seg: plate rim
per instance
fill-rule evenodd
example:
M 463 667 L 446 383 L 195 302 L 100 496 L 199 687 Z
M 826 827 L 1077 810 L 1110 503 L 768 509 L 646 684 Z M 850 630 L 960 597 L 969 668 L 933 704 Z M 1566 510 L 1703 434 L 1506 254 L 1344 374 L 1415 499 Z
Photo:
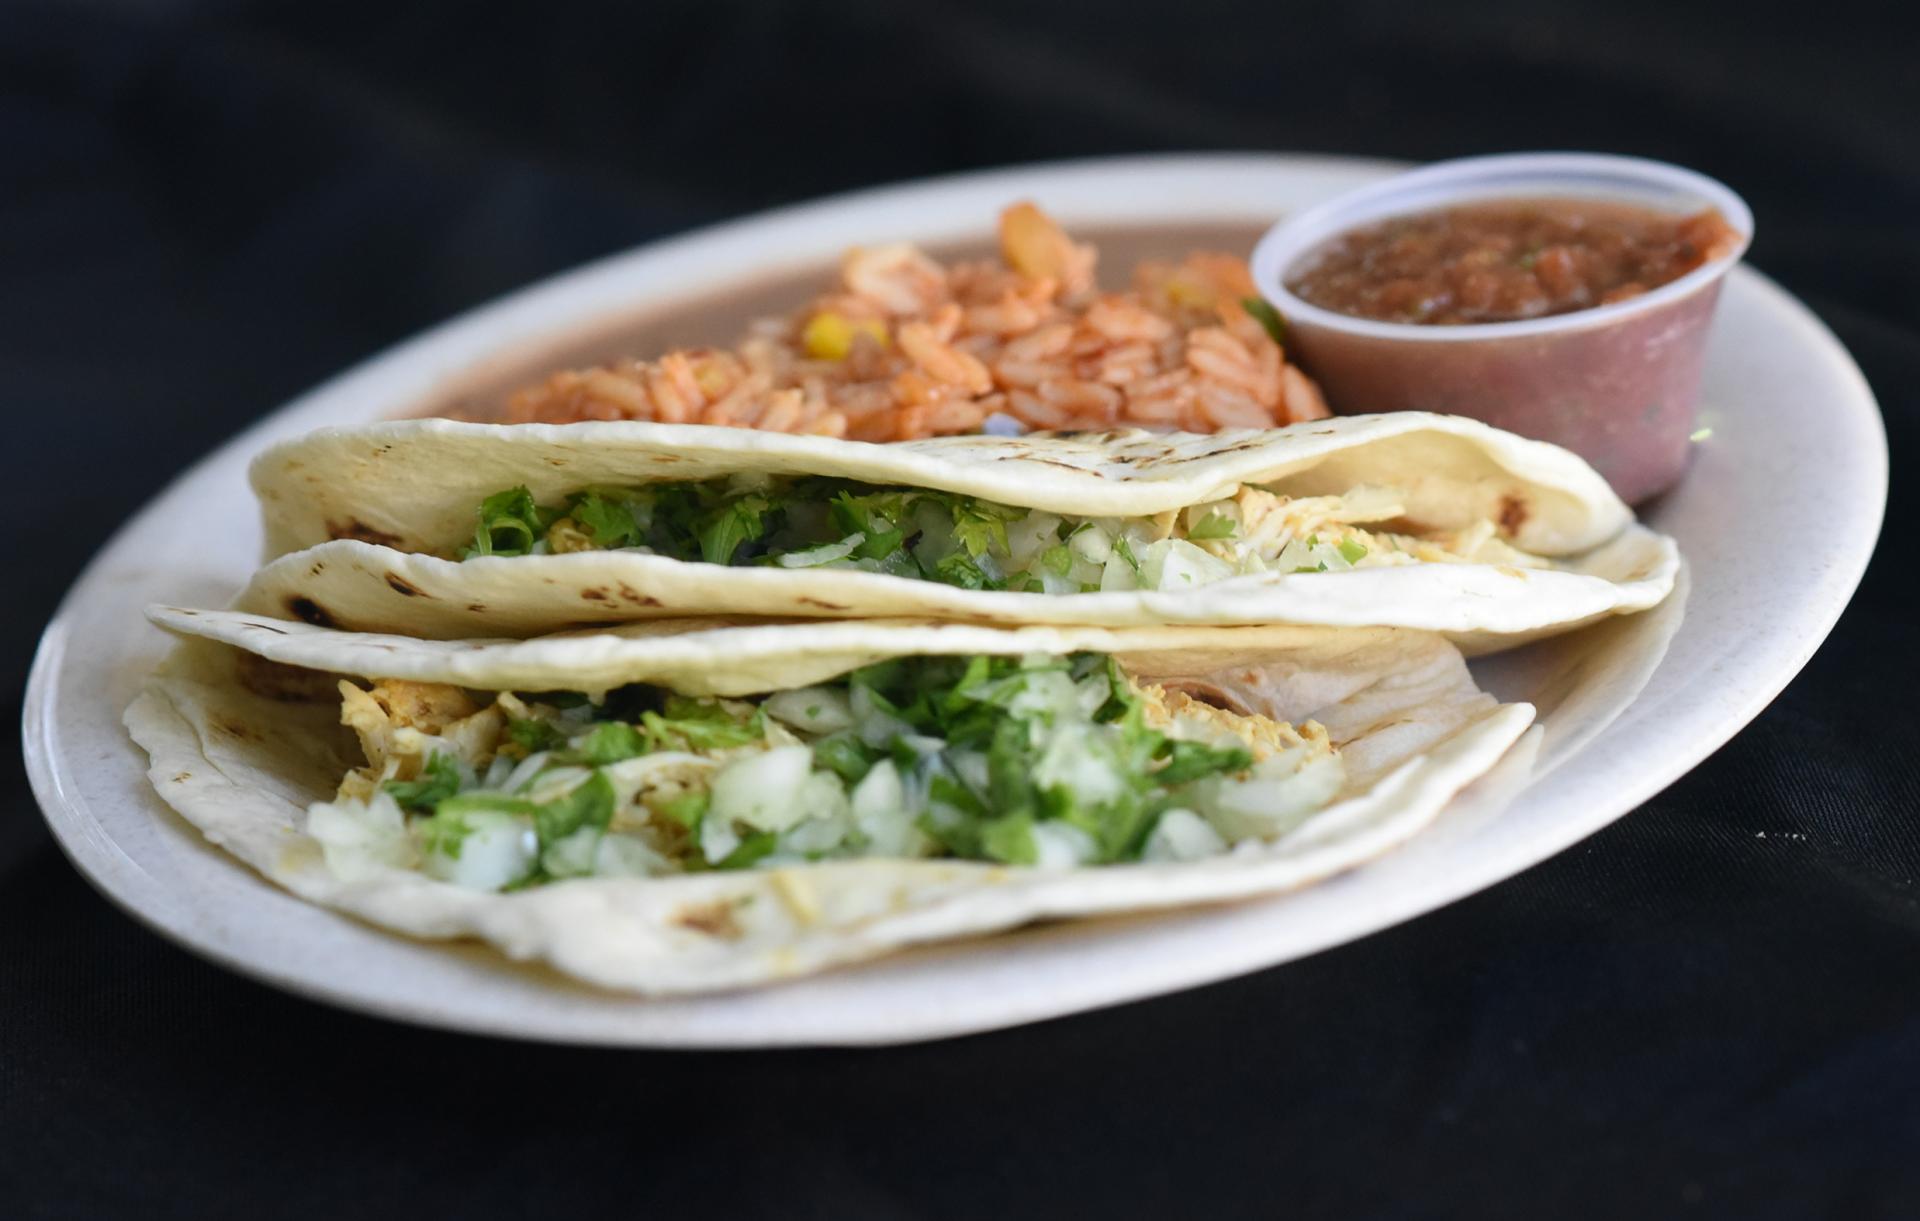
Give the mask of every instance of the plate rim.
M 795 1037 L 638 1037 L 530 1029 L 341 989 L 233 952 L 169 913 L 148 910 L 122 889 L 113 854 L 81 832 L 82 812 L 66 795 L 58 745 L 56 687 L 74 609 L 99 580 L 124 540 L 153 510 L 238 452 L 258 452 L 263 434 L 277 433 L 380 367 L 405 363 L 455 335 L 488 329 L 538 311 L 545 301 L 618 276 L 630 262 L 783 225 L 805 224 L 826 214 L 890 206 L 901 197 L 985 187 L 1047 176 L 1174 176 L 1184 171 L 1378 174 L 1404 167 L 1402 163 L 1370 158 L 1251 153 L 1167 154 L 1037 162 L 891 183 L 814 199 L 650 240 L 489 300 L 381 349 L 261 417 L 187 466 L 117 527 L 74 579 L 39 638 L 23 701 L 22 742 L 32 792 L 60 850 L 90 884 L 141 924 L 204 959 L 308 999 L 419 1025 L 552 1043 L 668 1047 L 747 1047 L 905 1043 L 995 1029 L 1097 1009 L 1244 975 L 1368 936 L 1502 882 L 1569 847 L 1629 813 L 1709 757 L 1746 726 L 1797 676 L 1830 634 L 1863 579 L 1884 523 L 1889 464 L 1884 421 L 1871 387 L 1845 347 L 1812 310 L 1758 270 L 1742 265 L 1733 274 L 1793 319 L 1825 367 L 1850 383 L 1872 470 L 1855 501 L 1871 518 L 1871 529 L 1857 531 L 1822 582 L 1818 601 L 1790 652 L 1743 692 L 1738 706 L 1661 766 L 1632 773 L 1602 813 L 1555 823 L 1555 834 L 1531 841 L 1519 859 L 1451 887 L 1437 886 L 1418 902 L 1298 953 L 1275 959 L 1251 955 L 1220 970 L 1217 963 L 1031 1013 L 1010 1012 L 995 1020 L 928 1021 L 852 1030 L 828 1038 L 810 1030 Z

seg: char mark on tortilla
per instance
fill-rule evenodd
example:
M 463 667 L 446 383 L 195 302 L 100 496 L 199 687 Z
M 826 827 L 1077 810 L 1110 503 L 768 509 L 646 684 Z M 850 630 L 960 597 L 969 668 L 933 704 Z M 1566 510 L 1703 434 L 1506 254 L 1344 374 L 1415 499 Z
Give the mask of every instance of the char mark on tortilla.
M 333 617 L 320 605 L 308 597 L 295 595 L 287 600 L 287 608 L 293 616 L 305 622 L 318 627 L 333 627 L 337 625 Z
M 330 537 L 334 539 L 351 539 L 376 545 L 397 547 L 404 541 L 400 535 L 377 529 L 355 518 L 351 518 L 344 522 L 330 519 L 326 524 Z

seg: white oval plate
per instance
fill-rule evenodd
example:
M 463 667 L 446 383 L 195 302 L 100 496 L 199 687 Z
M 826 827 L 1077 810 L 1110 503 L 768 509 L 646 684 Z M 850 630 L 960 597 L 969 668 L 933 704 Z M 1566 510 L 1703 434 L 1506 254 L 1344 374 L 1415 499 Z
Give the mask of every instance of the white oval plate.
M 1299 895 L 1146 917 L 1059 924 L 947 946 L 755 992 L 662 1002 L 606 995 L 475 947 L 417 944 L 294 900 L 212 847 L 155 798 L 119 716 L 168 642 L 140 619 L 144 603 L 222 605 L 248 574 L 260 542 L 244 466 L 267 443 L 317 427 L 415 410 L 561 352 L 651 312 L 657 333 L 683 326 L 716 291 L 829 267 L 845 246 L 886 240 L 979 241 L 1007 201 L 1033 197 L 1074 228 L 1133 227 L 1181 244 L 1178 229 L 1222 224 L 1247 241 L 1275 217 L 1389 172 L 1385 164 L 1267 155 L 1119 159 L 995 171 L 853 194 L 673 238 L 554 279 L 452 321 L 319 387 L 197 464 L 121 530 L 78 581 L 45 634 L 30 682 L 23 727 L 33 786 L 58 841 L 89 880 L 136 917 L 196 952 L 294 992 L 391 1017 L 468 1030 L 556 1041 L 668 1046 L 892 1043 L 997 1028 L 1171 991 L 1281 963 L 1416 916 L 1504 879 L 1603 827 L 1686 772 L 1757 714 L 1803 665 L 1834 624 L 1862 574 L 1880 526 L 1888 472 L 1884 433 L 1870 390 L 1843 348 L 1808 310 L 1756 272 L 1740 268 L 1727 283 L 1708 364 L 1702 425 L 1712 430 L 1687 481 L 1648 516 L 1679 539 L 1691 566 L 1688 587 L 1661 609 L 1474 663 L 1482 682 L 1504 697 L 1538 703 L 1542 722 L 1495 774 L 1463 795 L 1430 833 L 1396 854 Z

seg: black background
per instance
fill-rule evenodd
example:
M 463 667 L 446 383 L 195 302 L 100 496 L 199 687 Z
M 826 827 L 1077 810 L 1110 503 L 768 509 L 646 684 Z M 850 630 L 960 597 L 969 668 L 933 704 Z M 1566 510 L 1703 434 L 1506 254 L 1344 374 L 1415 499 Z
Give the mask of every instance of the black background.
M 91 892 L 50 843 L 15 765 L 0 823 L 0 1216 L 874 1216 L 1920 1216 L 1920 795 L 1907 542 L 1913 499 L 1896 475 L 1886 540 L 1857 602 L 1799 681 L 1734 743 L 1640 811 L 1547 864 L 1430 917 L 1290 966 L 1192 993 L 1008 1032 L 901 1050 L 666 1055 L 543 1048 L 414 1030 L 319 1008 L 222 973 L 148 934 Z M 21 4 L 0 8 L 0 389 L 10 501 L 3 678 L 18 701 L 34 635 L 90 551 L 185 462 L 319 378 L 457 310 L 576 262 L 689 226 L 851 186 L 1022 160 L 1144 150 L 1248 147 L 1426 158 L 1543 146 L 1633 152 L 1693 164 L 1742 190 L 1760 218 L 1753 261 L 1810 302 L 1850 345 L 1883 400 L 1897 469 L 1911 450 L 1920 377 L 1920 38 L 1881 9 L 1606 3 L 1401 4 L 1194 0 L 1160 6 L 882 0 L 587 6 L 579 3 Z

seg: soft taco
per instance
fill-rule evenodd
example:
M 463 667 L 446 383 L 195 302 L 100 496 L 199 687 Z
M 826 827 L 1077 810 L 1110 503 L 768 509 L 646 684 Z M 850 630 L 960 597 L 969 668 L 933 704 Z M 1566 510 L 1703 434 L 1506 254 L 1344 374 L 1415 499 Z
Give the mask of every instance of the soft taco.
M 1020 628 L 910 622 L 658 623 L 532 640 L 442 641 L 349 633 L 239 613 L 153 608 L 153 620 L 189 638 L 126 714 L 161 796 L 213 841 L 300 896 L 418 938 L 477 938 L 604 987 L 675 994 L 769 982 L 927 942 L 1002 929 L 1043 918 L 1151 909 L 1283 891 L 1353 867 L 1415 835 L 1465 785 L 1488 770 L 1527 727 L 1534 710 L 1477 691 L 1456 649 L 1432 633 L 1287 627 Z
M 520 636 L 576 625 L 695 614 L 843 617 L 907 616 L 1009 623 L 1284 623 L 1436 629 L 1475 649 L 1654 604 L 1669 591 L 1679 562 L 1671 541 L 1640 528 L 1598 475 L 1571 453 L 1454 417 L 1405 413 L 1323 420 L 1274 430 L 1200 435 L 1122 431 L 1094 434 L 948 437 L 886 445 L 743 430 L 621 422 L 546 426 L 407 421 L 324 431 L 269 449 L 252 467 L 271 558 L 240 600 L 239 609 L 327 626 L 429 637 Z

